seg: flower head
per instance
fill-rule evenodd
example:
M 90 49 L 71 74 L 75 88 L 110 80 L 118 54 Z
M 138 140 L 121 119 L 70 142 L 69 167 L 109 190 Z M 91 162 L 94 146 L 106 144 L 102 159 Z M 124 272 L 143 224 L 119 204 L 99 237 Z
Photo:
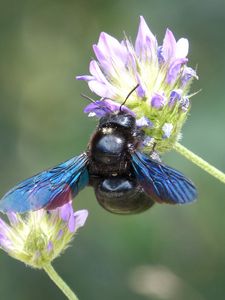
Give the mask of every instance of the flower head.
M 137 89 L 129 97 L 123 109 L 130 110 L 137 120 L 149 120 L 150 126 L 146 126 L 147 122 L 143 122 L 143 129 L 147 137 L 151 138 L 153 142 L 157 144 L 157 151 L 162 152 L 171 149 L 173 145 L 179 138 L 180 131 L 190 109 L 190 104 L 188 92 L 193 79 L 198 78 L 195 71 L 187 65 L 188 60 L 187 56 L 189 47 L 188 40 L 184 38 L 180 38 L 177 42 L 171 31 L 167 28 L 163 42 L 160 46 L 155 37 L 150 30 L 143 17 L 140 17 L 140 23 L 136 40 L 134 46 L 126 37 L 120 42 L 113 37 L 103 32 L 100 35 L 98 43 L 92 46 L 97 59 L 90 62 L 89 70 L 91 75 L 76 76 L 78 80 L 83 80 L 87 81 L 90 89 L 103 99 L 96 102 L 96 106 L 92 103 L 85 108 L 85 112 L 89 112 L 89 116 L 94 116 L 101 117 L 105 114 L 118 111 L 125 98 L 132 89 L 138 84 Z
M 7 213 L 10 225 L 1 219 L 0 220 L 0 248 L 7 252 L 11 256 L 25 263 L 26 264 L 36 268 L 41 268 L 54 259 L 64 250 L 66 249 L 78 228 L 83 226 L 88 215 L 87 210 L 81 210 L 74 213 L 71 202 L 69 202 L 61 207 L 51 211 L 47 211 L 43 209 L 33 212 L 31 212 L 24 216 L 14 213 Z

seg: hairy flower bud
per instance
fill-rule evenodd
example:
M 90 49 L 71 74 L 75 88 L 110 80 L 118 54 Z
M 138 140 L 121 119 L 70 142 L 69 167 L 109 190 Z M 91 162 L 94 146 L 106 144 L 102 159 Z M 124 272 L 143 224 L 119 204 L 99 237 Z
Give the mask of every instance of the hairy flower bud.
M 0 247 L 11 256 L 25 263 L 26 264 L 36 268 L 42 268 L 53 260 L 65 250 L 71 241 L 78 228 L 84 226 L 88 214 L 87 210 L 81 210 L 74 213 L 71 202 L 70 202 L 55 210 L 47 211 L 43 209 L 36 211 L 27 213 L 26 215 L 22 216 L 20 214 L 12 213 L 7 214 L 10 224 L 10 225 L 1 219 L 0 220 Z

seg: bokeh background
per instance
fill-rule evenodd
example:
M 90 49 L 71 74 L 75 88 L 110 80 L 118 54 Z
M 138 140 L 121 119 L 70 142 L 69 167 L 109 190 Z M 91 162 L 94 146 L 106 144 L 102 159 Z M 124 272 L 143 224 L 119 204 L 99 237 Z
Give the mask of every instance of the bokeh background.
M 225 172 L 225 57 L 225 2 L 221 0 L 182 1 L 178 0 L 120 0 L 109 1 L 99 0 L 88 1 L 80 0 L 54 0 L 32 1 L 0 0 L 0 183 L 0 191 L 1 195 L 17 182 L 41 170 L 56 164 L 82 152 L 85 148 L 90 135 L 97 124 L 81 112 L 87 103 L 80 96 L 81 92 L 91 95 L 85 83 L 74 80 L 76 75 L 87 74 L 89 61 L 93 54 L 91 46 L 96 42 L 101 31 L 105 31 L 122 40 L 123 30 L 135 40 L 140 14 L 144 16 L 150 27 L 160 41 L 162 41 L 166 27 L 170 28 L 177 38 L 186 36 L 190 42 L 190 66 L 197 67 L 200 80 L 193 85 L 193 91 L 203 90 L 193 98 L 191 115 L 183 130 L 183 144 Z M 98 205 L 91 187 L 81 192 L 74 202 L 75 208 L 86 208 L 91 212 L 87 224 L 78 234 L 71 247 L 54 264 L 57 270 L 77 293 L 81 300 L 126 300 L 178 300 L 195 299 L 200 300 L 225 299 L 225 186 L 176 153 L 171 152 L 163 158 L 168 164 L 182 171 L 194 181 L 199 191 L 199 199 L 195 204 L 182 207 L 173 207 L 165 205 L 157 205 L 152 210 L 136 216 L 123 217 L 109 214 Z M 14 260 L 1 251 L 0 256 L 0 299 L 9 300 L 66 299 L 43 272 L 33 270 Z

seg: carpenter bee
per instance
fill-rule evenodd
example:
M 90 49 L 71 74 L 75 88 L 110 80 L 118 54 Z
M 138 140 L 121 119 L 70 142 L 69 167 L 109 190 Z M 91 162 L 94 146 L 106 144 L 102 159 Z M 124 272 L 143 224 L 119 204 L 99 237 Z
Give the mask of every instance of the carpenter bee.
M 150 208 L 156 202 L 160 203 L 181 204 L 189 203 L 196 199 L 197 195 L 196 189 L 193 183 L 180 172 L 164 164 L 160 161 L 152 159 L 151 156 L 142 152 L 143 133 L 136 125 L 136 118 L 122 108 L 129 95 L 137 88 L 135 87 L 128 95 L 118 112 L 109 112 L 99 119 L 99 123 L 88 144 L 86 151 L 80 155 L 66 161 L 60 164 L 55 167 L 42 172 L 18 184 L 7 193 L 5 195 L 0 202 L 0 211 L 5 212 L 16 212 L 21 213 L 44 208 L 48 210 L 54 209 L 66 203 L 76 196 L 85 186 L 93 186 L 97 200 L 102 207 L 110 212 L 118 214 L 132 214 L 141 212 Z

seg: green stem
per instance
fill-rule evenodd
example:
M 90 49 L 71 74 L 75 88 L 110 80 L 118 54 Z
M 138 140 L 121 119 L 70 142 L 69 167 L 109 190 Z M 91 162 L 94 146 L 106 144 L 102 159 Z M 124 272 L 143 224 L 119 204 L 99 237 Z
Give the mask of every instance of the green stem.
M 43 268 L 48 275 L 54 283 L 58 286 L 68 299 L 73 300 L 78 300 L 78 298 L 77 297 L 69 287 L 62 279 L 55 270 L 50 263 L 46 265 Z
M 174 149 L 179 153 L 188 159 L 208 173 L 216 178 L 222 182 L 225 183 L 225 174 L 201 158 L 195 154 L 179 143 L 177 143 L 174 145 Z

